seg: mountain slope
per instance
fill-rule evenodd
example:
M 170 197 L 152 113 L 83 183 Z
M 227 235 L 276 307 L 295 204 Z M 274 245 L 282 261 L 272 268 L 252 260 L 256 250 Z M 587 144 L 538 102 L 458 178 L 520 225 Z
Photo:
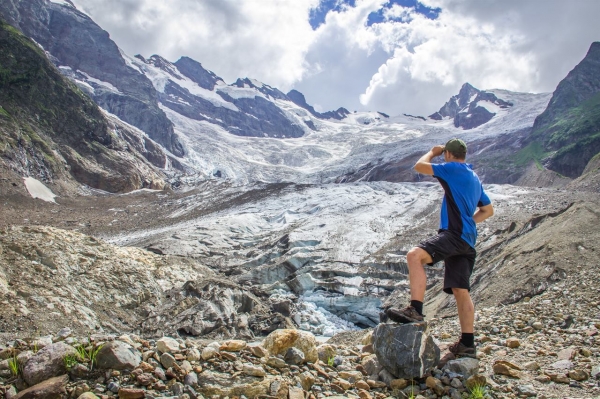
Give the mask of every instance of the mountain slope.
M 22 176 L 34 176 L 48 182 L 73 178 L 81 183 L 111 192 L 128 191 L 145 186 L 161 188 L 166 185 L 153 166 L 137 151 L 134 139 L 140 138 L 127 127 L 109 121 L 95 103 L 73 84 L 61 75 L 59 71 L 50 63 L 43 52 L 36 44 L 9 25 L 0 20 L 0 134 L 3 144 L 0 148 L 0 162 L 9 170 Z M 149 159 L 166 164 L 165 155 L 149 140 L 144 150 Z M 134 144 L 128 145 L 123 138 L 123 134 L 130 135 Z
M 531 160 L 542 163 L 547 168 L 569 177 L 575 178 L 581 175 L 587 164 L 600 150 L 600 42 L 593 42 L 585 57 L 558 85 L 545 111 L 536 118 L 532 131 L 528 147 L 521 155 Z
M 33 39 L 51 54 L 56 65 L 69 67 L 72 77 L 87 81 L 90 95 L 100 106 L 125 121 L 141 129 L 175 155 L 179 156 L 183 155 L 183 150 L 174 133 L 172 124 L 160 109 L 151 83 L 145 76 L 127 65 L 115 43 L 110 39 L 109 35 L 88 17 L 70 5 L 58 4 L 43 0 L 19 1 L 7 0 L 0 3 L 0 14 L 12 25 L 20 29 L 24 34 Z

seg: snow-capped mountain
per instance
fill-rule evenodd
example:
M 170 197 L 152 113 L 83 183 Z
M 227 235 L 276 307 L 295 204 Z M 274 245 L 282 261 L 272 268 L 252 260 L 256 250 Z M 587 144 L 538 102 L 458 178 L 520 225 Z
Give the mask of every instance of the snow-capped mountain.
M 461 88 L 458 95 L 453 96 L 439 111 L 429 116 L 431 118 L 437 120 L 441 120 L 445 118 L 453 119 L 455 127 L 460 127 L 466 130 L 474 128 L 486 123 L 492 119 L 500 110 L 513 106 L 513 103 L 499 98 L 491 91 L 482 91 L 475 88 L 467 82 Z
M 377 112 L 349 112 L 343 108 L 321 114 L 307 103 L 303 95 L 295 90 L 286 94 L 264 83 L 248 78 L 228 84 L 215 73 L 207 70 L 197 61 L 184 57 L 173 63 L 157 55 L 148 58 L 125 55 L 100 27 L 70 4 L 34 0 L 30 2 L 3 3 L 0 12 L 40 44 L 64 74 L 73 80 L 104 109 L 145 132 L 179 160 L 180 164 L 201 176 L 227 178 L 238 181 L 293 182 L 307 183 L 358 180 L 418 180 L 404 163 L 431 146 L 456 136 L 471 142 L 530 127 L 535 117 L 544 110 L 549 97 L 545 95 L 523 94 L 500 91 L 479 91 L 468 84 L 430 119 L 405 115 L 393 117 Z M 68 34 L 54 34 L 69 26 Z

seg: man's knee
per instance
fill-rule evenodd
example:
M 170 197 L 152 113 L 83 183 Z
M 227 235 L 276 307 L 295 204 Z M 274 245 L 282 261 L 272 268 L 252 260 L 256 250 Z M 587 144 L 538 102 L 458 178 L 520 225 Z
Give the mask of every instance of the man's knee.
M 414 264 L 418 264 L 423 265 L 431 261 L 431 257 L 426 251 L 419 247 L 413 247 L 407 254 L 407 262 L 409 265 Z

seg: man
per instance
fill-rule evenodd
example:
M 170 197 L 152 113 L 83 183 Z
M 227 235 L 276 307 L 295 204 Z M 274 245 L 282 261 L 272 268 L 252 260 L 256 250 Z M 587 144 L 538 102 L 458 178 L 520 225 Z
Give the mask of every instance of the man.
M 392 321 L 406 323 L 423 321 L 423 304 L 426 287 L 426 276 L 424 265 L 430 265 L 445 260 L 444 292 L 455 296 L 462 335 L 460 340 L 449 348 L 453 355 L 475 357 L 476 353 L 474 342 L 474 306 L 470 296 L 470 277 L 473 271 L 476 254 L 475 247 L 477 234 L 476 225 L 493 215 L 494 211 L 490 200 L 484 191 L 480 180 L 469 164 L 465 162 L 467 147 L 461 139 L 450 139 L 445 146 L 439 145 L 434 147 L 417 161 L 414 168 L 418 173 L 432 175 L 439 181 L 445 192 L 441 212 L 440 230 L 437 235 L 421 243 L 409 251 L 407 255 L 411 301 L 407 308 L 401 309 L 392 307 L 385 312 Z M 443 154 L 445 163 L 437 164 L 430 163 L 433 158 Z

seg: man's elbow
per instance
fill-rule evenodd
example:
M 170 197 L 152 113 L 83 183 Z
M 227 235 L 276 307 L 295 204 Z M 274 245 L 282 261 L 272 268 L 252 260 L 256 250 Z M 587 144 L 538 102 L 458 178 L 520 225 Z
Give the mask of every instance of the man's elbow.
M 417 162 L 413 167 L 414 170 L 418 173 L 424 174 L 428 174 L 428 167 L 427 169 L 428 164 L 427 163 Z

